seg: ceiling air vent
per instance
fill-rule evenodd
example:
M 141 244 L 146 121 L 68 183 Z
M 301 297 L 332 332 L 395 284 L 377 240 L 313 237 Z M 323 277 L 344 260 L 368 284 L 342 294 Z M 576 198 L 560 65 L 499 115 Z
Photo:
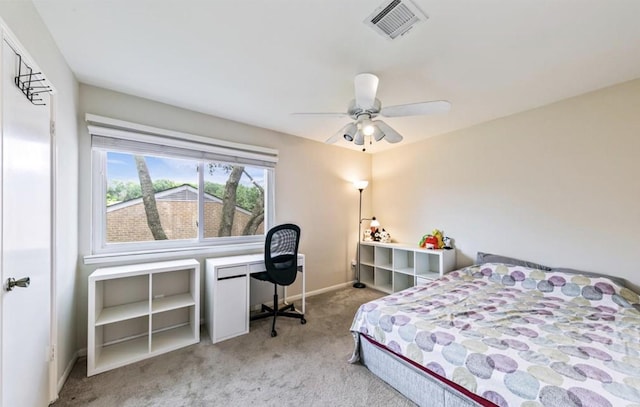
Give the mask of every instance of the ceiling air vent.
M 411 0 L 392 0 L 394 1 L 384 3 L 373 12 L 370 16 L 365 19 L 364 23 L 370 26 L 377 32 L 387 38 L 391 39 L 395 39 L 407 33 L 415 24 L 428 18 Z

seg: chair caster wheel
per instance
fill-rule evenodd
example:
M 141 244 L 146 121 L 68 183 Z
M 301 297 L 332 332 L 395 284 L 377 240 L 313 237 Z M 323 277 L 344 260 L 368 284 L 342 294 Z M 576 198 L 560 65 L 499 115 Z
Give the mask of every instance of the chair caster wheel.
M 306 322 L 306 319 L 302 318 L 301 320 L 301 324 L 304 324 L 302 325 L 306 324 L 307 320 Z
M 272 330 L 271 333 L 271 337 L 275 337 L 277 336 L 277 332 L 274 330 Z

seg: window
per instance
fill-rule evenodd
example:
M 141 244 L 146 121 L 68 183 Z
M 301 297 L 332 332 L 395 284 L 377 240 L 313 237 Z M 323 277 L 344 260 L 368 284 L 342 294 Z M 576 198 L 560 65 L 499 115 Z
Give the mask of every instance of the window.
M 276 159 L 275 154 L 251 151 L 252 147 L 223 142 L 202 137 L 172 133 L 164 137 L 155 134 L 89 125 L 92 139 L 93 183 L 93 254 L 114 253 L 174 248 L 252 243 L 262 242 L 273 217 L 273 169 Z

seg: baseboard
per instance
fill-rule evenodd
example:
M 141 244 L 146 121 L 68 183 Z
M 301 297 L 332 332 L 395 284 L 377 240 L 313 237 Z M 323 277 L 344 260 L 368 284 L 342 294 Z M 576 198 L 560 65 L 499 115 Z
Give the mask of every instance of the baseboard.
M 355 281 L 342 283 L 337 285 L 326 287 L 308 292 L 304 293 L 306 298 L 324 293 L 338 290 L 344 288 L 350 287 Z M 302 294 L 295 295 L 289 296 L 288 295 L 287 300 L 290 301 L 294 301 L 301 300 Z M 261 304 L 255 304 L 250 306 L 250 310 L 252 311 L 261 310 Z M 284 299 L 280 299 L 278 303 L 284 303 Z
M 353 284 L 353 280 L 352 282 L 347 282 L 332 286 L 326 287 L 316 290 L 304 293 L 306 297 L 309 297 L 337 290 L 351 286 Z M 297 295 L 287 297 L 287 300 L 292 300 L 294 301 L 302 299 L 302 293 Z
M 86 355 L 86 347 L 75 352 L 66 367 L 62 375 L 59 379 L 57 385 L 57 392 L 60 393 L 72 370 L 75 365 L 80 357 Z

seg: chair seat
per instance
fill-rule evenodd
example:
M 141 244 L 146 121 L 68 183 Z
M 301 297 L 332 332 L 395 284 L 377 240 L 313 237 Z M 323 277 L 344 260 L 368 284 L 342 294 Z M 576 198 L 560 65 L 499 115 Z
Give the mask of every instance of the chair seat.
M 262 272 L 253 273 L 252 272 L 251 277 L 262 281 L 272 282 L 268 274 L 268 272 L 264 271 Z

